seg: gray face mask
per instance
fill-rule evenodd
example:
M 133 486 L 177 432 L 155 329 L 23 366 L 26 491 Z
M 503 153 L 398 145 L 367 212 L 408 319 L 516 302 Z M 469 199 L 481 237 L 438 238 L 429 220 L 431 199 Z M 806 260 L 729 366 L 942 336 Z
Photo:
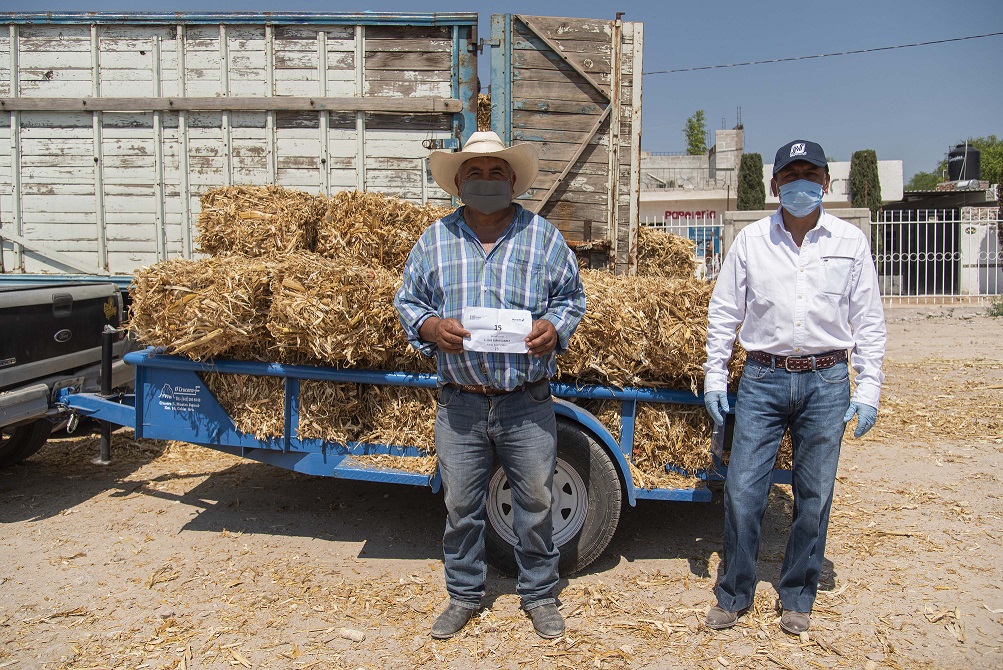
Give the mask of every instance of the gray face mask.
M 470 179 L 461 183 L 460 190 L 460 197 L 464 204 L 483 214 L 488 215 L 498 212 L 507 208 L 512 203 L 512 195 L 509 180 L 486 180 Z

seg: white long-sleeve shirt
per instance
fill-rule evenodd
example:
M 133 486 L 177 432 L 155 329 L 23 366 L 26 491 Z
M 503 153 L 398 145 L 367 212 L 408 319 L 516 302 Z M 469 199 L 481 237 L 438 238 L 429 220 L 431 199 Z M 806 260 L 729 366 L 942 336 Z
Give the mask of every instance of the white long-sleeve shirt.
M 850 362 L 857 374 L 854 400 L 877 408 L 884 376 L 881 369 L 887 337 L 877 277 L 866 236 L 856 226 L 822 211 L 817 225 L 806 234 L 800 249 L 784 226 L 779 207 L 777 212 L 744 228 L 737 236 L 723 263 L 710 303 L 705 370 L 705 391 L 725 391 L 727 387 L 727 368 L 736 336 L 745 349 L 783 356 L 803 356 L 850 349 Z

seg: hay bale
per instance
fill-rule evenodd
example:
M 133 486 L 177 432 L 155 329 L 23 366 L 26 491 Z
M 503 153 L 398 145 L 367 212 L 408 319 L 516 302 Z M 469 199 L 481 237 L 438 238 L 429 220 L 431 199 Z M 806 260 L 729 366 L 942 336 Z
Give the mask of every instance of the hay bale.
M 200 260 L 174 259 L 143 268 L 136 272 L 130 288 L 131 298 L 129 328 L 140 343 L 163 348 L 167 354 L 182 354 L 196 360 L 227 356 L 267 360 L 272 343 L 266 326 L 269 304 L 272 266 L 258 259 L 234 255 Z
M 692 475 L 700 470 L 707 470 L 713 467 L 713 461 L 709 450 L 712 424 L 703 406 L 679 404 L 638 403 L 632 455 L 629 461 L 636 485 L 641 488 L 669 487 L 674 488 L 693 488 L 703 482 Z M 619 438 L 622 425 L 620 401 L 584 400 L 579 403 L 598 418 L 614 437 Z M 666 470 L 666 464 L 687 471 L 686 474 Z
M 645 276 L 686 279 L 694 277 L 698 265 L 695 256 L 696 244 L 689 239 L 642 225 L 638 232 L 638 263 L 637 274 Z
M 435 454 L 434 428 L 437 405 L 436 400 L 437 391 L 433 389 L 392 386 L 370 386 L 365 388 L 361 419 L 364 426 L 359 440 L 369 443 L 416 447 L 428 455 Z
M 655 403 L 638 403 L 633 449 L 629 463 L 636 485 L 641 488 L 691 488 L 703 482 L 688 474 L 715 467 L 710 451 L 712 423 L 703 406 Z M 619 439 L 622 423 L 620 401 L 583 400 L 578 403 L 596 416 L 612 435 Z M 790 433 L 784 433 L 775 462 L 774 469 L 790 469 L 792 461 Z M 686 474 L 666 470 L 667 465 L 684 470 Z M 723 462 L 726 466 L 730 452 L 725 451 Z
M 271 286 L 272 299 L 267 325 L 279 357 L 285 361 L 308 361 L 340 368 L 396 369 L 417 372 L 434 370 L 434 361 L 414 351 L 406 341 L 392 300 L 401 282 L 399 277 L 380 267 L 366 266 L 347 260 L 342 261 L 323 258 L 313 254 L 291 254 L 277 264 Z
M 587 297 L 587 310 L 569 344 L 569 350 L 558 359 L 559 377 L 562 381 L 610 385 L 618 387 L 637 386 L 688 388 L 695 393 L 702 387 L 704 376 L 702 366 L 706 359 L 705 347 L 709 301 L 713 290 L 713 284 L 693 278 L 676 278 L 616 276 L 604 271 L 584 270 L 581 274 Z M 744 360 L 744 352 L 736 342 L 730 369 L 730 385 L 736 386 Z
M 300 385 L 300 409 L 297 435 L 300 440 L 319 439 L 344 445 L 350 442 L 358 441 L 362 426 L 361 414 L 364 409 L 363 398 L 363 388 L 356 384 L 314 380 L 301 380 Z
M 334 259 L 345 258 L 363 259 L 368 263 L 400 274 L 409 253 L 421 235 L 431 222 L 454 211 L 450 208 L 433 205 L 417 205 L 410 202 L 373 192 L 343 191 L 331 197 L 317 233 L 316 252 L 323 257 Z
M 208 255 L 242 254 L 250 256 L 263 256 L 300 250 L 312 250 L 316 242 L 317 226 L 326 211 L 326 198 L 274 185 L 266 186 L 234 186 L 209 189 L 201 198 L 201 210 L 197 223 L 198 234 L 197 243 L 200 251 Z
M 570 343 L 568 352 L 558 359 L 561 380 L 622 386 L 645 386 L 689 388 L 696 392 L 703 379 L 702 365 L 706 358 L 705 349 L 707 310 L 712 289 L 708 283 L 694 279 L 666 279 L 654 277 L 615 276 L 605 272 L 585 270 L 581 273 L 589 306 Z

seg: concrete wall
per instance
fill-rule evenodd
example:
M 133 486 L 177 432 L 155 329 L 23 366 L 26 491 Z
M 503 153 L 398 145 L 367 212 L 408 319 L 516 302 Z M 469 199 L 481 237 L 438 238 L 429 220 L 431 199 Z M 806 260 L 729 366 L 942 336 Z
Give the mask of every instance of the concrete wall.
M 722 236 L 723 251 L 725 255 L 730 248 L 738 232 L 748 225 L 773 214 L 776 210 L 748 211 L 731 211 L 724 213 Z M 837 211 L 827 210 L 832 214 L 856 226 L 870 239 L 871 216 L 869 208 L 844 208 Z
M 823 205 L 829 208 L 846 208 L 850 206 L 849 182 L 850 162 L 829 162 L 831 185 L 830 191 L 823 197 Z M 895 202 L 902 199 L 904 190 L 903 175 L 903 164 L 901 160 L 878 161 L 878 174 L 881 187 L 882 202 Z M 764 165 L 764 180 L 766 191 L 766 204 L 779 205 L 779 200 L 770 193 L 770 183 L 772 176 L 773 164 Z

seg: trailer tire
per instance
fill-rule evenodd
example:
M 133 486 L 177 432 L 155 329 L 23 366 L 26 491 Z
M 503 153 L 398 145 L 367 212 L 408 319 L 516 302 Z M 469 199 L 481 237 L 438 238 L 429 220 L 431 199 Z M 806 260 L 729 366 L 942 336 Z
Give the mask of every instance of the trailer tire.
M 553 489 L 554 541 L 560 552 L 559 570 L 562 575 L 572 574 L 586 568 L 605 550 L 614 535 L 620 516 L 624 491 L 617 470 L 610 457 L 593 435 L 567 419 L 557 417 L 557 461 Z M 512 527 L 511 496 L 501 464 L 496 463 L 490 480 L 487 504 L 486 552 L 489 563 L 505 574 L 516 575 L 518 570 L 514 555 L 515 535 Z
M 48 420 L 43 418 L 24 425 L 4 427 L 0 436 L 0 467 L 6 467 L 14 465 L 30 457 L 42 448 L 50 436 L 52 429 L 52 425 Z

